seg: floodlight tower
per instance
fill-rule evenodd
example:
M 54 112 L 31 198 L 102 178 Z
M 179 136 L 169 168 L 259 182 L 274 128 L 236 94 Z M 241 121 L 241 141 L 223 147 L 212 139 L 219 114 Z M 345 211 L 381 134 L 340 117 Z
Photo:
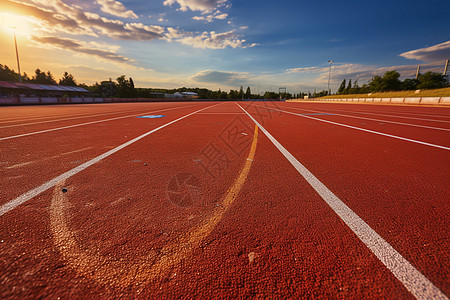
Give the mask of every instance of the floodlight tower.
M 20 68 L 19 56 L 17 43 L 16 36 L 16 27 L 11 27 L 12 30 L 13 28 L 14 35 L 14 39 L 16 55 L 17 63 L 18 67 L 19 81 L 21 84 L 22 80 Z
M 286 87 L 279 87 L 279 98 L 281 102 L 282 98 L 282 91 L 285 97 L 287 92 Z
M 331 94 L 330 85 L 331 69 L 333 61 L 334 62 L 333 60 L 329 60 L 328 62 L 329 64 L 329 73 L 328 84 L 328 88 L 327 90 L 329 95 Z

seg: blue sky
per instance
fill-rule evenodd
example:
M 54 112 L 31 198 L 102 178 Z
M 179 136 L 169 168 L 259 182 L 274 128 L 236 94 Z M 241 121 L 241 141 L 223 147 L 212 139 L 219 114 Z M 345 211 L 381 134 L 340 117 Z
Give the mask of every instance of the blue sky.
M 78 82 L 92 83 L 124 75 L 131 76 L 137 86 L 171 88 L 186 86 L 228 90 L 250 85 L 252 92 L 276 91 L 284 86 L 292 93 L 327 89 L 329 60 L 333 60 L 331 72 L 331 86 L 334 91 L 344 78 L 364 83 L 372 77 L 393 69 L 398 70 L 404 78 L 414 76 L 418 64 L 422 65 L 422 70 L 442 72 L 445 60 L 450 58 L 450 24 L 448 20 L 450 1 L 349 1 L 189 0 L 0 0 L 0 40 L 4 46 L 0 48 L 1 63 L 17 69 L 11 27 L 15 25 L 18 39 L 22 70 L 32 75 L 36 67 L 51 71 L 59 79 L 65 70 L 73 74 Z

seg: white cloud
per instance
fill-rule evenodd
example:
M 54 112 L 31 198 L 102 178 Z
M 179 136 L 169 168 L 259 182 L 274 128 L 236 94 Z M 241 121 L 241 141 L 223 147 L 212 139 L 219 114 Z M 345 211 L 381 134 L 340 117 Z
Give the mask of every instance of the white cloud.
M 442 43 L 432 46 L 415 50 L 409 51 L 399 55 L 408 59 L 412 59 L 429 62 L 433 62 L 445 60 L 450 58 L 450 41 Z
M 187 34 L 176 39 L 179 42 L 183 44 L 193 46 L 191 47 L 206 49 L 224 49 L 228 47 L 235 48 L 242 48 L 253 47 L 253 45 L 245 45 L 245 40 L 238 38 L 241 37 L 232 30 L 227 32 L 221 33 L 217 33 L 213 31 L 209 32 L 204 32 L 201 34 L 196 36 Z
M 198 20 L 202 20 L 207 22 L 211 22 L 215 19 L 220 20 L 225 20 L 228 16 L 228 14 L 226 13 L 222 13 L 222 12 L 218 10 L 214 12 L 214 13 L 206 15 L 200 16 L 195 16 L 191 19 Z
M 120 2 L 119 1 L 111 0 L 97 0 L 97 2 L 101 7 L 102 11 L 111 15 L 120 17 L 125 18 L 132 18 L 136 19 L 139 17 L 131 10 L 126 10 L 125 6 Z
M 226 4 L 228 0 L 165 0 L 163 4 L 166 6 L 171 6 L 177 2 L 180 7 L 180 11 L 185 11 L 189 10 L 193 11 L 212 12 L 213 10 L 218 8 Z
M 295 68 L 287 69 L 286 72 L 289 73 L 319 73 L 323 71 L 323 67 L 320 67 L 317 66 L 313 67 L 307 67 Z

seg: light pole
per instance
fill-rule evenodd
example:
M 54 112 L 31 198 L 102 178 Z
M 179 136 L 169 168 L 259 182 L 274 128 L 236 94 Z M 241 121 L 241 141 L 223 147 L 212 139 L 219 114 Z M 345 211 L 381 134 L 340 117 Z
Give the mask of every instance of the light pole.
M 19 81 L 21 84 L 22 80 L 20 68 L 19 56 L 17 43 L 16 36 L 16 27 L 11 27 L 14 31 L 14 39 L 16 55 L 17 63 L 18 67 Z
M 331 94 L 330 87 L 330 82 L 331 72 L 331 68 L 333 61 L 334 60 L 330 60 L 328 61 L 329 65 L 329 73 L 328 84 L 328 88 L 327 90 L 329 95 Z

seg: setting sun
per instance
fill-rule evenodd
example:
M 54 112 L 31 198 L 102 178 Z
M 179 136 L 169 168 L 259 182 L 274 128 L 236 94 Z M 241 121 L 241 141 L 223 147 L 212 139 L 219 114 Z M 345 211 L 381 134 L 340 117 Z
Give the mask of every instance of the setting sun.
M 0 13 L 0 27 L 2 31 L 10 33 L 15 30 L 17 35 L 27 36 L 31 34 L 32 28 L 31 30 L 31 26 L 27 17 L 17 15 L 8 13 Z

